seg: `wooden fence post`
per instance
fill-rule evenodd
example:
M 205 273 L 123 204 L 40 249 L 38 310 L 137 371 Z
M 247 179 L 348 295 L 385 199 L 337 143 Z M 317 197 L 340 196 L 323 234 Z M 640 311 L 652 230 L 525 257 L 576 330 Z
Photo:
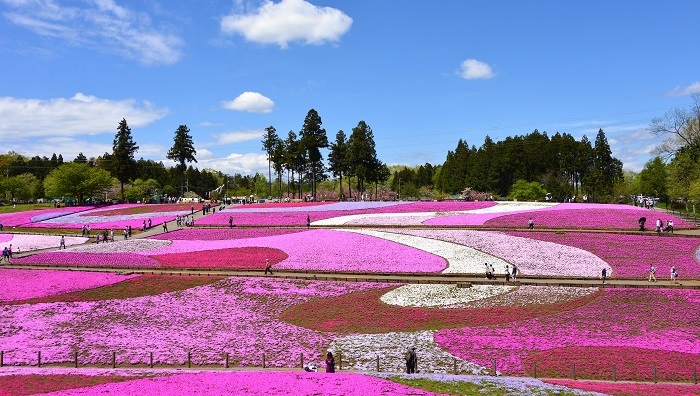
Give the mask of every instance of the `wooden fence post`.
M 537 378 L 536 363 L 536 362 L 537 361 L 533 362 L 533 378 Z
M 112 368 L 115 368 L 116 366 L 116 353 L 114 350 L 112 353 Z
M 456 376 L 457 373 L 457 362 L 455 357 L 453 357 L 453 371 Z
M 616 367 L 614 364 L 612 368 L 613 370 L 613 382 L 616 382 Z
M 697 370 L 695 366 L 694 365 L 693 372 L 693 383 L 696 384 L 697 384 Z M 2 365 L 2 356 L 0 352 L 0 368 Z
M 497 374 L 497 364 L 496 359 L 493 359 L 493 376 L 496 376 Z
M 304 360 L 303 353 L 300 353 L 301 368 L 303 369 L 304 367 Z
M 4 351 L 0 351 L 0 367 L 2 367 L 4 363 Z
M 339 371 L 342 370 L 342 351 L 339 351 L 338 356 L 339 354 Z
M 41 367 L 41 351 L 38 351 L 38 358 L 37 356 L 38 367 Z
M 78 352 L 76 351 L 74 351 L 74 367 L 77 368 L 78 368 Z
M 187 356 L 187 367 L 190 368 L 191 368 L 191 351 L 188 351 Z
M 266 357 L 264 352 L 263 351 L 262 358 L 262 364 L 263 362 L 262 367 L 265 368 L 266 368 Z
M 377 372 L 380 372 L 380 364 L 379 355 L 377 355 L 376 358 L 376 364 Z
M 225 354 L 225 368 L 229 368 L 229 354 L 227 351 Z
M 149 367 L 152 368 L 153 368 L 153 352 L 150 352 L 149 361 Z

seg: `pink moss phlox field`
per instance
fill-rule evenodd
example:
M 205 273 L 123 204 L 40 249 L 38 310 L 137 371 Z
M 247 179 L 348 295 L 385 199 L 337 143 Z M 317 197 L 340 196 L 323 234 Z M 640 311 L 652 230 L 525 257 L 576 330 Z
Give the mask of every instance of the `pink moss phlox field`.
M 253 248 L 247 247 L 241 248 L 233 248 L 219 249 L 205 252 L 173 253 L 158 255 L 152 255 L 151 257 L 157 260 L 162 268 L 193 268 L 216 269 L 265 269 L 267 259 L 272 264 L 277 263 L 287 258 L 286 254 L 278 249 L 264 248 L 257 247 Z
M 628 205 L 581 204 L 569 203 L 564 203 L 552 207 L 536 211 L 503 215 L 486 221 L 484 225 L 492 227 L 513 227 L 526 228 L 530 217 L 535 223 L 536 227 L 564 229 L 597 229 L 620 230 L 638 230 L 638 218 L 647 217 L 647 227 L 653 227 L 657 218 L 662 219 L 665 225 L 669 219 L 674 220 L 674 229 L 681 229 L 698 228 L 693 224 L 671 215 Z
M 262 354 L 266 353 L 266 364 L 272 367 L 296 367 L 303 353 L 305 361 L 320 362 L 334 335 L 288 324 L 279 320 L 279 314 L 290 306 L 307 302 L 313 299 L 334 297 L 349 293 L 389 286 L 375 283 L 343 283 L 260 278 L 230 278 L 211 284 L 180 291 L 127 299 L 84 302 L 9 305 L 2 308 L 3 319 L 0 323 L 0 349 L 4 351 L 4 364 L 9 365 L 36 363 L 37 351 L 42 351 L 42 363 L 72 362 L 73 350 L 77 350 L 82 364 L 108 364 L 111 360 L 111 351 L 115 351 L 117 364 L 148 364 L 150 351 L 156 364 L 184 365 L 189 350 L 193 365 L 208 364 L 223 365 L 223 352 L 229 352 L 231 365 L 262 366 Z
M 28 256 L 13 259 L 13 264 L 39 264 L 57 266 L 73 266 L 78 267 L 82 266 L 97 267 L 139 268 L 157 268 L 159 265 L 158 261 L 145 255 L 137 253 L 83 253 L 60 251 L 54 251 L 52 252 L 43 252 Z
M 470 230 L 426 230 L 394 229 L 390 232 L 429 238 L 464 245 L 502 259 L 517 266 L 521 274 L 533 274 L 549 276 L 598 276 L 602 268 L 611 268 L 606 262 L 586 250 L 555 243 L 511 236 L 498 232 Z
M 615 289 L 607 290 L 598 300 L 578 309 L 554 315 L 492 327 L 480 327 L 442 330 L 435 333 L 435 340 L 441 347 L 461 358 L 486 366 L 492 365 L 495 358 L 501 371 L 507 374 L 524 375 L 523 360 L 531 354 L 556 348 L 577 347 L 632 347 L 664 351 L 671 351 L 695 354 L 700 353 L 700 343 L 696 342 L 700 334 L 700 316 L 697 307 L 700 302 L 700 292 L 691 290 L 655 290 Z
M 79 206 L 75 207 L 50 208 L 0 214 L 0 222 L 4 227 L 25 226 L 29 225 L 34 221 L 41 221 L 46 219 L 50 219 L 92 209 L 95 207 L 93 206 Z
M 314 207 L 275 207 L 255 209 L 250 209 L 239 207 L 228 209 L 205 217 L 199 220 L 198 225 L 227 225 L 231 215 L 235 225 L 264 225 L 293 226 L 306 225 L 307 217 L 313 222 L 340 216 L 385 213 L 435 212 L 461 210 L 473 210 L 493 206 L 495 202 L 361 202 L 341 202 L 327 205 L 322 205 Z
M 187 212 L 191 213 L 191 204 L 121 204 L 117 205 L 113 205 L 98 209 L 84 215 L 115 216 L 155 213 L 164 212 Z M 195 205 L 195 210 L 201 210 L 201 204 L 199 205 Z
M 437 394 L 403 385 L 387 380 L 356 373 L 337 373 L 333 374 L 306 372 L 297 372 L 258 372 L 205 372 L 140 379 L 123 382 L 104 384 L 86 388 L 48 393 L 44 396 L 86 396 L 110 394 L 125 396 L 164 395 L 178 396 L 203 395 L 211 396 L 215 395 L 240 394 L 266 396 L 302 396 L 313 395 L 338 396 L 397 395 L 429 396 Z
M 696 252 L 700 245 L 700 239 L 684 236 L 631 235 L 600 233 L 567 232 L 563 234 L 551 232 L 505 231 L 504 234 L 550 242 L 573 247 L 589 251 L 607 262 L 614 268 L 614 276 L 623 277 L 647 277 L 652 264 L 656 266 L 657 271 L 656 276 L 660 279 L 668 279 L 670 275 L 670 267 L 675 265 L 681 280 L 685 277 L 690 278 L 700 277 L 700 267 L 696 258 Z
M 204 229 L 196 228 L 187 228 L 181 229 L 165 234 L 160 234 L 150 237 L 152 239 L 175 240 L 202 240 L 206 241 L 213 240 L 217 241 L 227 239 L 244 239 L 266 237 L 291 234 L 305 231 L 301 229 L 279 228 L 242 228 L 235 227 L 231 228 Z
M 15 301 L 61 294 L 109 285 L 133 278 L 139 275 L 120 275 L 109 273 L 102 273 L 70 271 L 38 270 L 4 269 L 0 269 L 0 301 Z
M 145 220 L 150 219 L 153 226 L 159 225 L 166 221 L 173 221 L 177 215 L 190 214 L 190 209 L 185 205 L 154 205 L 132 204 L 117 205 L 97 208 L 89 207 L 81 207 L 80 212 L 65 213 L 60 216 L 34 216 L 30 218 L 30 222 L 24 223 L 23 227 L 46 228 L 82 229 L 83 225 L 89 225 L 93 230 L 111 229 L 122 230 L 127 226 L 134 228 L 140 228 Z
M 262 247 L 278 249 L 288 254 L 290 257 L 273 267 L 283 269 L 343 271 L 392 272 L 438 272 L 446 269 L 447 263 L 443 258 L 418 249 L 382 239 L 350 232 L 320 229 L 314 229 L 309 231 L 266 237 L 261 237 L 248 240 L 196 241 L 175 240 L 169 245 L 161 248 L 139 253 L 150 255 L 244 247 Z
M 544 381 L 556 385 L 565 386 L 570 388 L 613 395 L 636 396 L 677 396 L 700 395 L 700 385 L 678 384 L 661 384 L 639 383 L 600 382 L 573 380 L 567 380 L 549 379 Z

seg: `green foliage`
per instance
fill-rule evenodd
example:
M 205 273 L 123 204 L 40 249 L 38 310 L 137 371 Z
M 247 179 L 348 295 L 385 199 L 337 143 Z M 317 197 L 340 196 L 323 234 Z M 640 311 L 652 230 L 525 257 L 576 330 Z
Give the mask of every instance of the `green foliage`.
M 196 153 L 190 133 L 190 129 L 185 125 L 180 125 L 175 132 L 174 143 L 165 157 L 177 162 L 179 171 L 183 173 L 186 169 L 186 163 L 193 162 L 197 162 L 195 157 Z
M 113 152 L 110 158 L 108 170 L 120 181 L 122 201 L 124 198 L 124 184 L 136 176 L 136 163 L 133 155 L 138 151 L 139 147 L 134 143 L 131 133 L 131 129 L 124 118 L 119 123 L 113 143 Z
M 36 176 L 30 173 L 24 173 L 19 175 L 3 179 L 0 183 L 0 187 L 4 193 L 8 193 L 10 198 L 15 198 L 21 201 L 27 201 L 32 199 L 39 198 L 38 193 L 40 190 L 41 183 Z
M 83 163 L 70 162 L 72 163 L 65 163 L 54 170 L 44 179 L 44 186 L 47 196 L 57 197 L 62 196 L 74 197 L 80 202 L 84 202 L 85 198 L 100 196 L 106 191 L 114 185 L 114 180 L 109 172 L 99 168 L 95 168 Z
M 543 201 L 547 192 L 544 188 L 541 183 L 535 182 L 528 182 L 524 180 L 520 179 L 515 182 L 512 186 L 510 194 L 510 198 L 521 201 Z
M 126 196 L 128 199 L 140 201 L 144 202 L 148 202 L 152 197 L 158 193 L 164 193 L 161 188 L 160 184 L 154 179 L 142 180 L 144 179 L 135 179 L 130 187 L 125 192 Z

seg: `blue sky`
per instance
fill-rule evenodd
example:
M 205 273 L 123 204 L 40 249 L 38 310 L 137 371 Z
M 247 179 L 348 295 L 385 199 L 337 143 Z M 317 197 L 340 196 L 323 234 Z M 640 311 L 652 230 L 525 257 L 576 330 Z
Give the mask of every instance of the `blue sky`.
M 70 161 L 81 151 L 90 158 L 110 151 L 118 122 L 125 117 L 140 148 L 136 156 L 164 161 L 176 128 L 185 123 L 191 130 L 197 152 L 198 167 L 245 174 L 268 171 L 261 141 L 264 128 L 272 124 L 283 139 L 291 129 L 298 133 L 309 109 L 317 109 L 330 141 L 341 128 L 348 135 L 361 119 L 373 129 L 379 158 L 390 165 L 441 164 L 460 138 L 479 148 L 487 134 L 496 141 L 534 131 L 567 132 L 579 139 L 585 134 L 593 140 L 598 129 L 603 127 L 614 154 L 628 169 L 639 171 L 662 140 L 646 131 L 651 119 L 690 102 L 689 93 L 700 92 L 700 55 L 696 41 L 700 36 L 699 1 L 509 1 L 285 0 L 279 1 L 155 0 L 0 0 L 0 150 L 29 155 L 60 153 Z

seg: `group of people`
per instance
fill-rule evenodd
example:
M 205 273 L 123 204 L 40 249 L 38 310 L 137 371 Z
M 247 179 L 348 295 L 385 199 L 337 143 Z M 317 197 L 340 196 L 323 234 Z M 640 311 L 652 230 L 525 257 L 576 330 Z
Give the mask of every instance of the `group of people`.
M 325 369 L 327 373 L 335 373 L 335 362 L 334 357 L 332 352 L 328 351 L 326 356 L 325 363 L 326 369 Z M 315 362 L 310 362 L 303 366 L 305 371 L 310 372 L 318 372 L 318 367 Z
M 516 282 L 517 280 L 518 269 L 514 264 L 511 269 L 510 263 L 505 265 L 504 273 L 506 281 L 509 282 L 512 280 L 512 282 Z M 487 279 L 494 280 L 496 279 L 496 272 L 492 264 L 485 263 L 485 275 Z
M 0 261 L 6 261 L 9 263 L 12 258 L 13 251 L 12 248 L 12 244 L 10 244 L 9 247 L 4 247 L 2 254 L 2 259 L 0 259 Z
M 663 222 L 659 217 L 656 222 L 656 232 L 658 233 L 665 232 L 669 233 L 673 233 L 674 225 L 673 220 L 668 220 L 665 227 Z
M 176 218 L 176 223 L 178 227 L 182 227 L 183 225 L 188 227 L 190 226 L 194 226 L 194 217 L 192 214 L 191 218 L 189 215 L 177 215 Z

